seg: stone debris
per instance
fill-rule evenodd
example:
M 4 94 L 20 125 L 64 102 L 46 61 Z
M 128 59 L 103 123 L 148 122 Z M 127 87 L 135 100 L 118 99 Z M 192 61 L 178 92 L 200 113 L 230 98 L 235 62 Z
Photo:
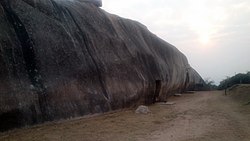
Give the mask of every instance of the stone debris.
M 156 104 L 165 105 L 173 105 L 177 103 L 173 102 L 159 102 Z
M 141 105 L 135 110 L 136 115 L 137 114 L 146 114 L 151 113 L 151 112 L 147 106 Z
M 178 97 L 182 96 L 182 94 L 174 94 L 174 96 Z

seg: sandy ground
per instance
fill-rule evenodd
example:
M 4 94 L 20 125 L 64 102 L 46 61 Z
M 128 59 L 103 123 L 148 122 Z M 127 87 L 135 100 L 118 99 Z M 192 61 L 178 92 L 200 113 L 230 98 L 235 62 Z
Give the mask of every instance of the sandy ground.
M 250 106 L 239 103 L 229 96 L 224 96 L 223 92 L 215 91 L 217 92 L 198 92 L 194 94 L 187 94 L 180 97 L 172 97 L 169 101 L 177 103 L 173 105 L 166 105 L 156 104 L 149 107 L 152 112 L 151 114 L 143 115 L 135 114 L 133 110 L 126 110 L 114 113 L 107 114 L 90 118 L 84 118 L 72 120 L 50 123 L 22 129 L 18 129 L 0 134 L 0 141 L 30 141 L 34 140 L 39 141 L 250 141 Z

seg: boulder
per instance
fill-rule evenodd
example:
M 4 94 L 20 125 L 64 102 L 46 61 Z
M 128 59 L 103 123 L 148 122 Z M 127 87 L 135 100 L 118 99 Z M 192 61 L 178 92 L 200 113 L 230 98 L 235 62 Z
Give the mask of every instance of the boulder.
M 191 67 L 188 62 L 186 57 L 175 47 L 150 32 L 147 27 L 135 21 L 127 19 L 108 13 L 94 5 L 89 3 L 68 0 L 0 0 L 0 7 L 0 105 L 0 130 L 4 130 L 43 122 L 87 115 L 97 113 L 101 113 L 142 104 L 150 104 L 156 101 L 166 101 L 167 97 L 177 92 L 182 91 L 202 82 L 202 78 Z

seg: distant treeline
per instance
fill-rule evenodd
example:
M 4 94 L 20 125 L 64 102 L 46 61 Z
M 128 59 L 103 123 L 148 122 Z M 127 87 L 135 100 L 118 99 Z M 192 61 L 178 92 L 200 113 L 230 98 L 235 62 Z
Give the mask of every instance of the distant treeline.
M 231 77 L 228 77 L 222 81 L 220 83 L 218 87 L 219 90 L 221 90 L 232 86 L 236 84 L 250 84 L 250 71 L 244 74 L 245 73 L 239 73 Z

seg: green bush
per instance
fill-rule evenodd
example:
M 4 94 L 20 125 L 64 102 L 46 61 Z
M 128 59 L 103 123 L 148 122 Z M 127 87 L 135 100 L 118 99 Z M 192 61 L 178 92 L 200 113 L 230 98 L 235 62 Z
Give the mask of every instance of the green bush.
M 232 86 L 236 84 L 250 84 L 250 72 L 245 73 L 247 74 L 239 73 L 231 77 L 229 77 L 220 82 L 220 85 L 218 87 L 219 90 L 221 90 Z

